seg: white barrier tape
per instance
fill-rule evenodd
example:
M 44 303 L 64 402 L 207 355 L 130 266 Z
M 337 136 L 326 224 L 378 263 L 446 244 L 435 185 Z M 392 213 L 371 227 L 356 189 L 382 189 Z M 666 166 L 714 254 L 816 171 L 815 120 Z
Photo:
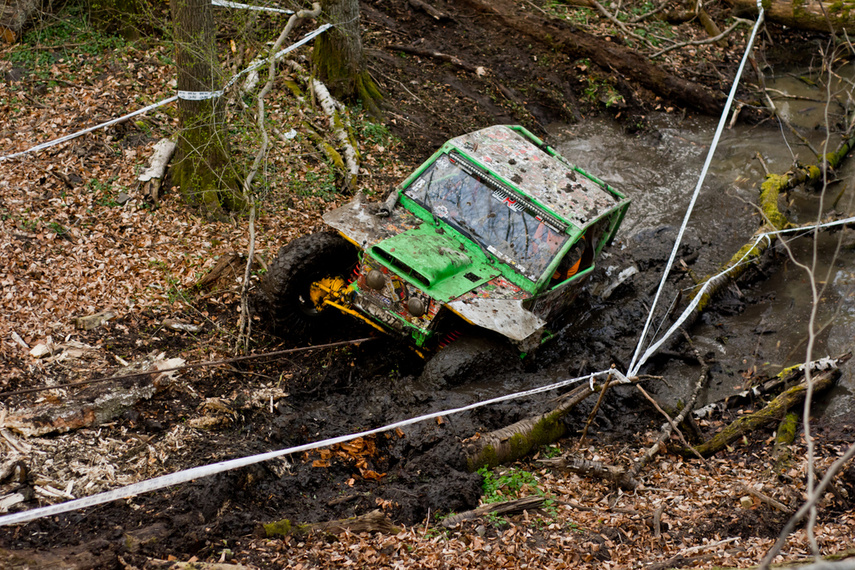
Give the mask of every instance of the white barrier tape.
M 713 139 L 695 189 L 687 209 L 661 280 L 653 301 L 646 321 L 641 334 L 627 373 L 630 377 L 635 374 L 642 364 L 637 364 L 638 356 L 641 351 L 650 328 L 654 313 L 677 253 L 690 217 L 698 197 L 726 122 L 743 71 L 750 54 L 757 32 L 764 19 L 764 12 L 761 5 L 759 15 L 748 41 L 745 52 L 738 69 Z
M 251 5 L 228 1 L 229 0 L 212 0 L 212 5 L 216 6 L 243 9 L 255 11 L 264 11 L 288 14 L 290 15 L 295 13 L 291 10 L 268 7 Z
M 221 97 L 225 91 L 222 90 L 214 92 L 202 91 L 183 91 L 179 90 L 177 95 L 178 99 L 197 101 L 201 101 Z
M 333 24 L 325 24 L 303 37 L 302 39 L 288 47 L 276 53 L 273 57 L 274 60 L 278 59 L 293 50 L 304 45 L 331 27 Z M 268 64 L 270 58 L 266 58 L 251 65 L 239 73 L 232 77 L 223 89 L 225 91 L 241 77 L 246 74 L 261 68 Z
M 614 369 L 583 376 L 520 392 L 505 395 L 457 408 L 436 412 L 397 422 L 378 428 L 289 448 L 193 468 L 159 477 L 91 496 L 0 517 L 0 526 L 28 522 L 49 516 L 77 510 L 137 495 L 254 464 L 278 457 L 329 446 L 359 438 L 370 436 L 443 416 L 447 416 L 502 402 L 521 398 L 565 387 L 586 380 L 614 373 Z
M 243 75 L 259 68 L 267 64 L 268 60 L 266 59 L 251 66 L 232 77 L 222 90 L 215 92 L 199 92 L 179 91 L 179 96 L 173 96 L 121 117 L 35 146 L 23 151 L 3 156 L 0 156 L 0 162 L 42 150 L 68 141 L 83 135 L 127 120 L 156 108 L 173 102 L 180 98 L 191 100 L 202 100 L 220 96 Z M 280 58 L 289 52 L 305 44 L 331 27 L 331 24 L 325 24 L 307 35 L 297 42 L 274 55 L 274 59 Z
M 810 231 L 851 223 L 855 223 L 855 217 L 850 217 L 845 219 L 804 227 L 793 228 L 768 232 L 757 236 L 751 248 L 749 248 L 740 260 L 732 266 L 707 280 L 680 316 L 657 342 L 651 344 L 639 359 L 637 365 L 626 375 L 635 376 L 640 368 L 677 330 L 697 306 L 711 284 L 745 262 L 751 252 L 761 240 L 766 239 L 771 243 L 770 236 L 788 233 L 794 233 Z
M 68 141 L 88 133 L 126 120 L 177 100 L 177 96 L 173 96 L 126 115 L 77 132 L 57 139 L 40 144 L 23 151 L 0 157 L 0 161 L 6 160 L 30 153 L 39 151 Z

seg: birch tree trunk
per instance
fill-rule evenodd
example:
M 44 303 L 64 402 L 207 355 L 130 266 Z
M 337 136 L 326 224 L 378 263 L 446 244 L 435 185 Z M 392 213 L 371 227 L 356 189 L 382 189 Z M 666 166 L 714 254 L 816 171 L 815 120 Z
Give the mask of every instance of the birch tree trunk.
M 380 114 L 378 104 L 382 97 L 377 87 L 365 69 L 361 37 L 359 4 L 358 0 L 321 0 L 322 18 L 335 26 L 316 39 L 313 60 L 321 80 L 325 83 L 336 98 L 342 100 L 360 100 L 365 108 L 374 115 Z

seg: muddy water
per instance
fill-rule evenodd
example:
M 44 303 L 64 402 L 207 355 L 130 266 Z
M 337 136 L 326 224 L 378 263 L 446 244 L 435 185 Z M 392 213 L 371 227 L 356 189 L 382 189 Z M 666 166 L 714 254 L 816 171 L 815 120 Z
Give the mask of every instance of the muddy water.
M 679 226 L 703 165 L 716 127 L 715 121 L 664 114 L 652 118 L 655 135 L 629 136 L 607 120 L 557 128 L 550 134 L 562 153 L 575 163 L 630 195 L 634 201 L 621 232 L 624 245 L 650 235 L 649 228 Z M 805 358 L 813 288 L 807 274 L 778 246 L 780 262 L 773 265 L 765 279 L 741 292 L 742 302 L 729 313 L 708 316 L 691 331 L 702 351 L 715 355 L 712 383 L 703 399 L 713 401 L 742 388 L 754 373 L 772 374 Z M 816 163 L 813 153 L 784 127 L 771 123 L 757 127 L 739 126 L 724 132 L 686 233 L 704 243 L 693 269 L 698 276 L 707 274 L 733 254 L 756 230 L 759 217 L 754 207 L 764 172 L 758 153 L 771 173 L 785 173 L 795 159 L 805 164 Z M 821 234 L 817 240 L 815 272 L 818 289 L 817 328 L 822 327 L 814 342 L 813 356 L 838 355 L 852 349 L 855 336 L 855 254 L 845 233 Z M 821 90 L 808 87 L 794 73 L 769 81 L 770 89 L 812 100 L 776 98 L 781 112 L 821 151 L 827 114 Z M 842 182 L 830 185 L 825 198 L 799 190 L 790 195 L 787 213 L 792 222 L 803 224 L 816 220 L 818 212 L 828 212 L 834 199 L 846 188 L 835 209 L 846 216 L 853 216 L 853 165 L 848 163 L 838 175 Z M 852 412 L 855 377 L 849 364 L 834 395 L 825 402 L 825 416 L 831 418 Z M 672 380 L 683 379 L 669 395 L 675 399 L 682 398 L 698 373 L 691 365 L 671 363 L 664 374 Z M 788 241 L 796 261 L 810 265 L 815 245 L 809 237 Z M 840 119 L 841 106 L 834 104 L 828 111 L 832 122 Z M 839 139 L 833 138 L 828 150 L 834 149 Z M 838 252 L 841 235 L 844 243 Z

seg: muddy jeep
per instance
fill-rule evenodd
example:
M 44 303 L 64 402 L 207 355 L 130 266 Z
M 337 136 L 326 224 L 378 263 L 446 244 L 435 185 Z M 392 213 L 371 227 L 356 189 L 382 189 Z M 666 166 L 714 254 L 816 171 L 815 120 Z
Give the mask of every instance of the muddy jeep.
M 307 337 L 319 329 L 329 331 L 343 315 L 359 319 L 386 333 L 406 337 L 421 355 L 437 351 L 462 336 L 505 338 L 526 353 L 549 337 L 549 325 L 566 311 L 593 270 L 596 257 L 614 237 L 630 203 L 624 195 L 570 163 L 527 130 L 518 126 L 494 126 L 449 140 L 394 191 L 384 203 L 370 203 L 360 194 L 347 204 L 324 215 L 324 222 L 336 232 L 312 234 L 296 239 L 281 249 L 262 284 L 272 304 L 274 327 L 292 337 Z

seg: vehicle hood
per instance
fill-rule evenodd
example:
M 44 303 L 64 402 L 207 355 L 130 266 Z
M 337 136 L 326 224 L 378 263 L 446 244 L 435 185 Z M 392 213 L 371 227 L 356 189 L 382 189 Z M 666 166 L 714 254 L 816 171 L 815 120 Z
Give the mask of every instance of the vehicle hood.
M 371 247 L 369 251 L 372 256 L 396 273 L 407 279 L 420 289 L 439 301 L 448 302 L 478 287 L 500 275 L 500 271 L 488 264 L 485 256 L 476 250 L 468 249 L 448 232 L 424 223 L 420 227 L 408 230 L 383 240 Z

